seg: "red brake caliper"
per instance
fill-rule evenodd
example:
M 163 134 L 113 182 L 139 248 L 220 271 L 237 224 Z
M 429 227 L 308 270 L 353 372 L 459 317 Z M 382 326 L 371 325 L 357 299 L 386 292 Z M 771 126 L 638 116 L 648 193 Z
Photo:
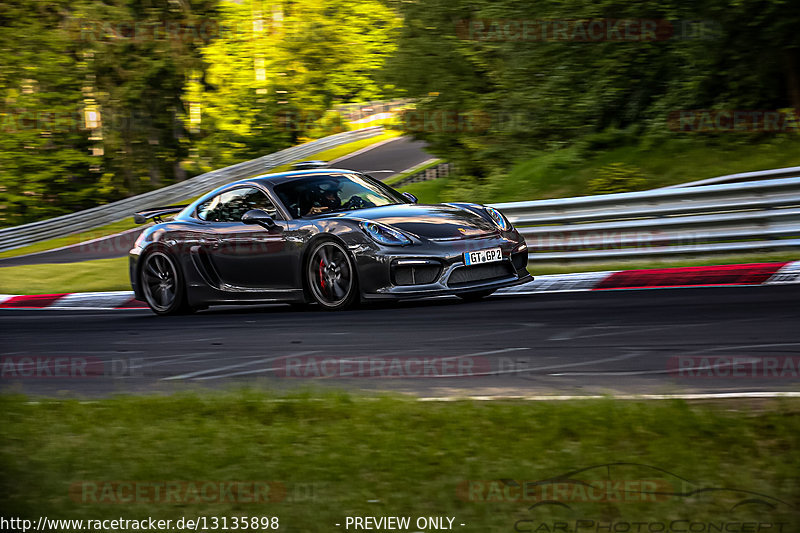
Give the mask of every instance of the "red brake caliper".
M 323 290 L 326 290 L 326 284 L 324 279 L 323 268 L 323 260 L 320 260 L 319 267 L 319 271 L 320 283 Z

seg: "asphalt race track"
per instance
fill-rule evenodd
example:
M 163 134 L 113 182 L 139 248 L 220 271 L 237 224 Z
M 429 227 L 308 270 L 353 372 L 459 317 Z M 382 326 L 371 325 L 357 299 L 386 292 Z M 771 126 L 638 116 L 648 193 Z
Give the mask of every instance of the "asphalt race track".
M 330 166 L 341 168 L 366 172 L 384 171 L 388 170 L 392 172 L 376 172 L 373 177 L 382 180 L 411 168 L 432 158 L 425 150 L 427 145 L 424 141 L 414 140 L 409 137 L 400 137 L 365 152 L 355 154 L 339 160 Z
M 344 157 L 334 166 L 364 172 L 390 170 L 392 172 L 376 172 L 374 178 L 383 180 L 397 173 L 413 167 L 433 157 L 425 151 L 426 143 L 405 137 L 399 137 L 369 150 Z M 135 231 L 116 235 L 93 242 L 77 244 L 73 247 L 23 256 L 0 259 L 0 267 L 50 263 L 66 263 L 126 256 L 133 245 L 139 232 Z
M 347 312 L 331 313 L 313 310 L 295 310 L 283 305 L 210 309 L 192 316 L 160 318 L 145 310 L 105 311 L 8 310 L 0 312 L 2 335 L 0 388 L 6 391 L 87 397 L 204 387 L 225 388 L 244 384 L 279 390 L 324 387 L 352 390 L 391 390 L 429 397 L 460 396 L 643 394 L 800 390 L 797 369 L 780 375 L 746 371 L 749 362 L 769 359 L 798 362 L 800 349 L 800 285 L 777 286 L 607 291 L 498 296 L 473 304 L 450 298 L 376 305 Z M 75 360 L 89 361 L 101 370 L 68 377 L 48 376 L 49 358 L 71 358 L 61 371 Z M 676 371 L 676 361 L 739 361 L 738 369 L 722 365 L 706 372 Z M 30 366 L 36 360 L 44 377 L 22 377 L 14 373 Z

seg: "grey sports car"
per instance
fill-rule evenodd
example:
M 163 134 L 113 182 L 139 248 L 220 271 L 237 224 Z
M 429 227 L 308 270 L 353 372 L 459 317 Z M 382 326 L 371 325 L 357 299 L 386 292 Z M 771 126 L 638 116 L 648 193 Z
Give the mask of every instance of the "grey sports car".
M 409 298 L 454 294 L 468 300 L 487 296 L 497 289 L 531 280 L 527 270 L 527 250 L 524 240 L 501 213 L 490 207 L 467 203 L 420 205 L 412 194 L 401 193 L 367 175 L 353 171 L 326 168 L 271 174 L 227 184 L 184 206 L 148 209 L 134 215 L 139 224 L 153 218 L 157 223 L 143 231 L 130 252 L 130 276 L 135 295 L 159 315 L 187 312 L 212 305 L 275 302 L 301 304 L 314 303 L 325 310 L 345 309 L 362 300 L 386 298 Z M 168 215 L 175 215 L 170 221 L 161 220 Z

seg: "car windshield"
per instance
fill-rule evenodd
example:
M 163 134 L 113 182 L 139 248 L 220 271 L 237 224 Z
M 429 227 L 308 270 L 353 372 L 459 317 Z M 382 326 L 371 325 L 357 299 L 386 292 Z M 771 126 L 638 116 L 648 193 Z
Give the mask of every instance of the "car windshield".
M 318 174 L 301 177 L 273 187 L 275 192 L 293 217 L 306 217 L 340 211 L 352 210 L 396 204 L 410 203 L 410 202 L 396 191 L 374 179 L 360 174 L 338 173 Z

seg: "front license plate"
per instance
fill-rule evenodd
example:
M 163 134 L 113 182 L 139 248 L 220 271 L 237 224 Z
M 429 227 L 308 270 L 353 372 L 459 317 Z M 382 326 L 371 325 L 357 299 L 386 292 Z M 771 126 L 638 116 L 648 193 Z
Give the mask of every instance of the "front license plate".
M 485 250 L 472 252 L 464 252 L 464 259 L 465 265 L 472 265 L 500 261 L 503 259 L 501 249 L 499 248 Z

